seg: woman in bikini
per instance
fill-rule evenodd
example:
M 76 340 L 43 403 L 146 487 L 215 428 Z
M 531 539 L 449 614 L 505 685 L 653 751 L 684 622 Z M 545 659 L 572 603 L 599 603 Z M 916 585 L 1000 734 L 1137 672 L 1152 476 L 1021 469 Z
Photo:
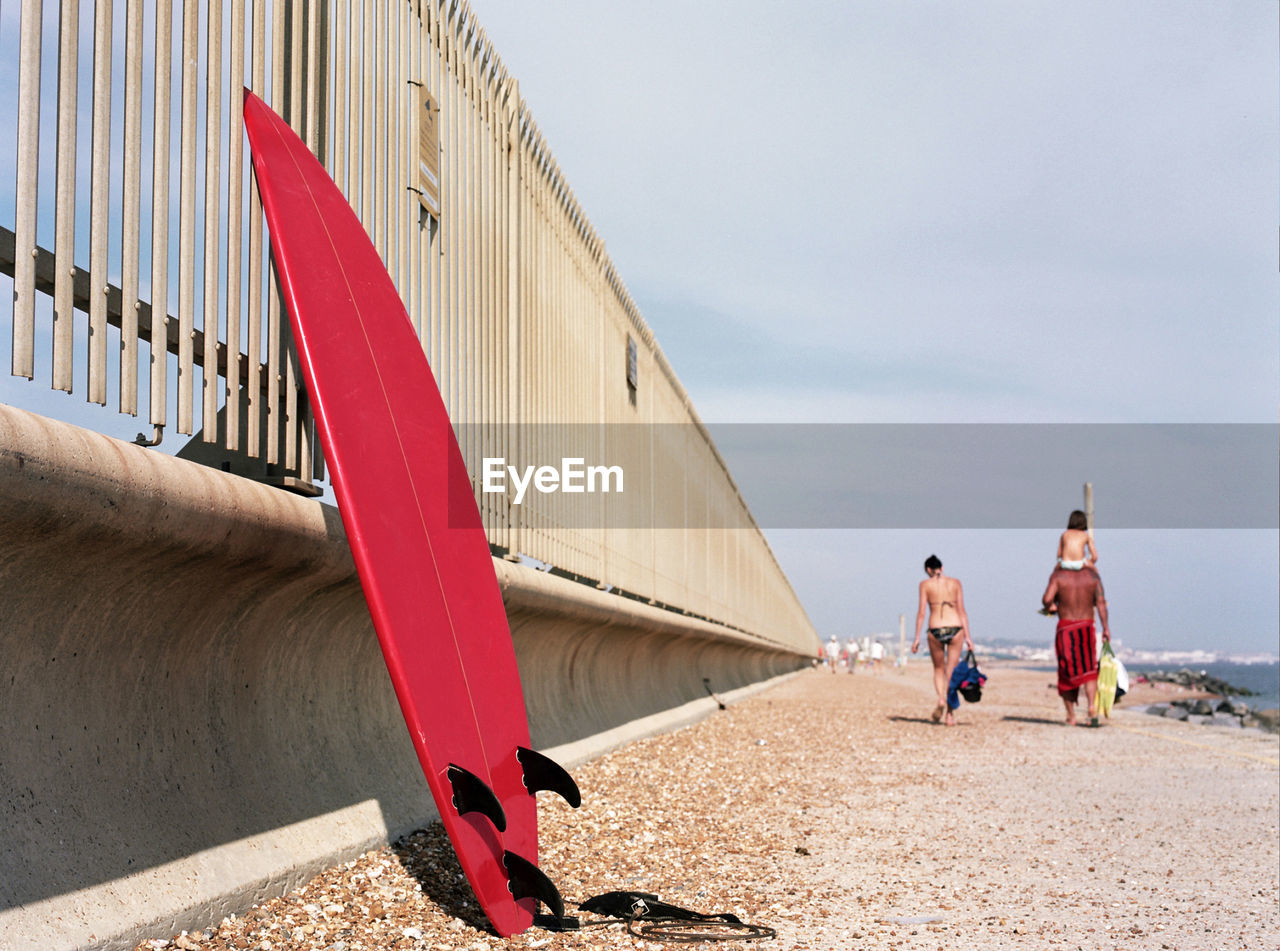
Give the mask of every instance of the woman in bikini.
M 973 649 L 963 597 L 962 585 L 958 579 L 944 576 L 941 561 L 933 554 L 923 563 L 927 577 L 919 586 L 919 604 L 912 653 L 918 652 L 922 627 L 928 610 L 928 646 L 934 670 L 934 684 L 937 695 L 937 704 L 930 718 L 936 723 L 945 716 L 946 725 L 954 725 L 954 717 L 946 703 L 946 695 L 951 675 L 961 656 L 963 648 Z

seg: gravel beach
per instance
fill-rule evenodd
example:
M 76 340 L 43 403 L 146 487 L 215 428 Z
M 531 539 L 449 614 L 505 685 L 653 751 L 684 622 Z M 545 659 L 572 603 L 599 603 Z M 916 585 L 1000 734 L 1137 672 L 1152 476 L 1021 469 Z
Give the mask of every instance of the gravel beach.
M 1173 722 L 1123 708 L 1170 697 L 1152 687 L 1139 687 L 1099 729 L 1065 727 L 1051 672 L 995 663 L 982 665 L 990 678 L 981 704 L 961 706 L 955 728 L 930 723 L 933 699 L 927 662 L 875 675 L 807 671 L 678 732 L 631 744 L 574 770 L 585 800 L 576 812 L 553 796 L 540 796 L 541 864 L 570 903 L 610 890 L 640 890 L 700 912 L 729 912 L 778 932 L 758 946 L 791 949 L 1111 948 L 1166 949 L 1280 949 L 1280 737 L 1256 731 Z M 403 841 L 318 876 L 302 888 L 196 933 L 153 939 L 139 948 L 472 950 L 684 947 L 630 936 L 619 923 L 563 934 L 534 929 L 506 941 L 494 937 L 480 916 L 437 822 Z

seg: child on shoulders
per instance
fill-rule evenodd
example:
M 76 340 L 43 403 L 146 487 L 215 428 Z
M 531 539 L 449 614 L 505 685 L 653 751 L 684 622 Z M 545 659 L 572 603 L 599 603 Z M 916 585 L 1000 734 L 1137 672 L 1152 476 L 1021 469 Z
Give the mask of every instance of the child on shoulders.
M 1087 530 L 1087 517 L 1083 511 L 1073 510 L 1069 517 L 1067 529 L 1060 537 L 1057 554 L 1058 566 L 1066 570 L 1078 571 L 1086 567 L 1095 568 L 1097 560 L 1096 545 Z

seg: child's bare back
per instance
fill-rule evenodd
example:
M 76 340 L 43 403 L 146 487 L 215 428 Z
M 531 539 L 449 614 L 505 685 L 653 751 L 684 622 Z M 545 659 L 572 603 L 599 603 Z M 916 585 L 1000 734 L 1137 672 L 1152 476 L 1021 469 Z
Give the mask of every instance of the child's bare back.
M 1086 530 L 1069 528 L 1060 537 L 1057 556 L 1060 567 L 1072 570 L 1079 570 L 1086 565 L 1093 567 L 1097 561 L 1096 546 Z

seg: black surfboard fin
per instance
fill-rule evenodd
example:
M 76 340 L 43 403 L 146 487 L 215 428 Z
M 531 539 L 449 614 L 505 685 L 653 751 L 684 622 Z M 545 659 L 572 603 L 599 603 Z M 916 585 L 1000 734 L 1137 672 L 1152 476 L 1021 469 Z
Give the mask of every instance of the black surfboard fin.
M 534 795 L 539 791 L 551 791 L 558 794 L 575 809 L 581 805 L 581 795 L 576 783 L 567 771 L 552 759 L 534 750 L 517 746 L 517 758 L 523 769 L 523 782 L 530 795 Z
M 505 814 L 499 801 L 491 788 L 482 779 L 465 769 L 454 764 L 450 764 L 446 773 L 453 790 L 453 803 L 460 816 L 476 811 L 488 817 L 499 832 L 505 832 L 507 825 Z
M 545 874 L 533 863 L 508 850 L 503 852 L 503 862 L 508 874 L 509 889 L 515 899 L 531 897 L 545 904 L 556 918 L 564 918 L 565 912 L 564 903 L 557 888 Z

